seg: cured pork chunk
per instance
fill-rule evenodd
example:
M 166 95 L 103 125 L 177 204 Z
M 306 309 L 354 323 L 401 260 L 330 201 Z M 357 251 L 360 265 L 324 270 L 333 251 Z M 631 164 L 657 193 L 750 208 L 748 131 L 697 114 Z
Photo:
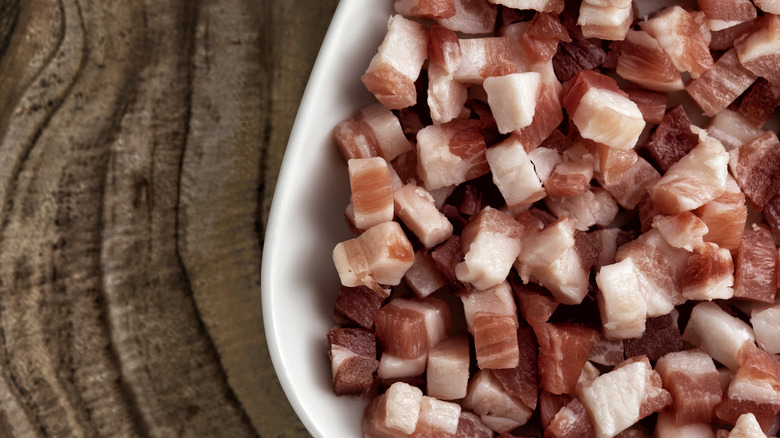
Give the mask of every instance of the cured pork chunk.
M 715 31 L 722 30 L 753 19 L 757 16 L 756 10 L 750 0 L 730 0 L 726 2 L 713 0 L 698 0 L 699 9 L 705 14 L 707 21 L 710 30 Z
M 773 354 L 780 354 L 780 303 L 754 308 L 752 308 L 750 322 L 755 333 L 757 344 L 767 352 Z
M 579 195 L 587 192 L 590 187 L 590 182 L 593 177 L 595 158 L 589 149 L 580 143 L 575 143 L 562 152 L 562 161 L 555 168 L 545 182 L 545 189 L 548 195 L 552 197 L 566 197 Z
M 634 338 L 639 336 L 644 332 L 647 312 L 647 304 L 641 291 L 635 265 L 631 258 L 627 258 L 619 262 L 605 266 L 596 275 L 596 280 L 599 290 L 597 296 L 604 335 L 607 339 L 613 340 Z
M 524 232 L 523 226 L 509 215 L 491 207 L 486 207 L 465 226 L 462 233 L 464 260 L 456 266 L 455 271 L 458 281 L 470 283 L 480 291 L 497 285 L 506 279 L 514 261 L 521 251 L 521 238 Z
M 716 409 L 717 416 L 728 423 L 735 424 L 739 416 L 748 413 L 753 413 L 762 430 L 766 433 L 780 411 L 780 357 L 770 354 L 750 343 L 743 346 L 739 354 L 739 367 L 728 386 L 725 399 Z
M 331 362 L 332 376 L 334 391 L 337 395 L 365 395 L 373 387 L 374 375 L 380 362 L 376 359 L 376 342 L 374 334 L 370 331 L 359 328 L 335 328 L 328 333 L 329 355 Z
M 649 193 L 660 210 L 667 214 L 674 214 L 698 208 L 718 197 L 724 192 L 728 173 L 728 166 L 729 156 L 719 141 L 707 135 L 706 131 L 691 124 L 691 131 L 699 136 L 699 144 L 682 158 L 671 166 L 661 179 L 649 189 Z
M 518 364 L 515 368 L 501 369 L 492 369 L 494 375 L 509 394 L 520 399 L 525 405 L 532 409 L 536 408 L 538 397 L 539 386 L 537 366 L 538 348 L 539 348 L 532 328 L 528 326 L 522 326 L 517 330 L 518 346 L 520 354 L 520 359 Z
M 448 336 L 450 323 L 450 311 L 446 303 L 433 297 L 428 297 L 424 299 L 413 299 L 395 298 L 379 309 L 375 317 L 375 329 L 376 337 L 383 347 L 383 355 L 388 354 L 403 359 L 415 359 L 427 354 L 430 349 Z
M 532 278 L 541 285 L 548 289 L 561 304 L 580 304 L 587 293 L 589 284 L 588 274 L 583 266 L 583 262 L 576 250 L 575 233 L 575 222 L 567 217 L 562 217 L 549 226 L 541 230 L 527 230 L 522 243 L 522 249 L 516 263 L 517 270 L 524 282 L 528 282 Z
M 511 8 L 525 10 L 535 10 L 541 12 L 560 14 L 564 8 L 564 0 L 488 0 L 492 3 L 502 5 Z
M 599 337 L 599 333 L 587 327 L 571 324 L 553 324 L 547 323 L 534 328 L 539 345 L 539 356 L 538 363 L 540 388 L 553 394 L 573 393 L 580 375 L 582 368 L 585 364 Z
M 734 266 L 730 251 L 725 248 L 720 248 L 715 244 L 708 242 L 689 258 L 688 265 L 682 275 L 680 281 L 683 296 L 688 299 L 695 300 L 730 299 L 734 296 Z
M 714 62 L 709 50 L 709 44 L 711 37 L 704 12 L 698 11 L 687 11 L 680 6 L 673 6 L 660 11 L 652 18 L 640 23 L 640 28 L 656 39 L 680 72 L 688 71 L 693 79 L 697 78 L 712 67 Z
M 519 325 L 517 317 L 517 312 L 510 285 L 506 281 L 486 290 L 472 292 L 466 296 L 461 296 L 468 330 L 473 335 L 478 365 L 481 369 L 494 368 L 513 368 L 518 366 L 520 356 L 519 352 L 517 332 Z
M 515 134 L 523 145 L 526 151 L 530 153 L 547 139 L 563 120 L 563 112 L 560 97 L 561 85 L 556 78 L 546 74 L 541 76 L 541 82 L 539 95 L 536 102 L 533 119 L 529 125 L 515 132 Z
M 704 438 L 717 438 L 711 424 L 707 423 L 678 423 L 673 415 L 667 411 L 661 411 L 658 415 L 655 427 L 654 436 L 669 438 L 687 438 L 691 437 Z
M 465 107 L 468 91 L 466 85 L 454 80 L 454 75 L 462 57 L 458 35 L 454 31 L 433 23 L 430 30 L 430 42 L 428 48 L 430 62 L 428 68 L 428 86 L 427 101 L 432 121 L 436 124 L 445 123 L 457 118 L 466 111 Z
M 629 98 L 637 105 L 641 112 L 646 123 L 656 125 L 661 123 L 667 107 L 668 96 L 664 93 L 652 91 L 641 88 L 635 88 L 633 87 L 626 90 Z
M 394 6 L 395 12 L 404 16 L 409 17 L 425 18 L 429 19 L 448 18 L 454 16 L 456 11 L 454 0 L 394 0 Z
M 574 37 L 572 42 L 560 42 L 558 51 L 553 58 L 553 65 L 555 73 L 559 80 L 564 82 L 569 80 L 582 70 L 590 70 L 600 66 L 605 62 L 607 56 L 601 46 L 583 38 L 578 38 Z
M 453 233 L 453 226 L 449 221 L 436 207 L 433 198 L 427 190 L 410 183 L 395 191 L 394 196 L 395 210 L 397 215 L 403 222 L 417 237 L 426 248 L 431 248 L 449 239 Z
M 683 351 L 672 352 L 658 359 L 655 370 L 659 373 L 663 381 L 663 387 L 672 395 L 672 403 L 669 410 L 677 424 L 708 423 L 713 422 L 715 407 L 721 402 L 722 396 L 718 371 L 711 357 L 705 353 L 697 350 L 687 350 Z
M 754 344 L 755 336 L 751 327 L 741 320 L 730 315 L 713 302 L 706 301 L 696 305 L 693 309 L 688 323 L 683 334 L 683 339 L 698 347 L 707 353 L 715 360 L 732 370 L 736 370 L 739 365 L 738 360 L 739 352 L 745 344 Z
M 737 107 L 737 112 L 754 127 L 759 128 L 765 125 L 772 116 L 777 106 L 780 106 L 780 87 L 773 85 L 763 78 L 758 78 L 754 83 L 741 98 Z
M 346 324 L 355 324 L 367 330 L 373 330 L 375 314 L 382 305 L 383 299 L 373 291 L 366 286 L 352 287 L 340 286 L 334 307 L 334 318 L 337 323 Z
M 513 281 L 511 285 L 519 308 L 520 313 L 525 321 L 532 327 L 534 327 L 547 322 L 559 304 L 547 291 L 537 285 L 533 284 L 524 285 L 519 282 Z
M 634 147 L 645 125 L 644 119 L 636 104 L 628 98 L 626 94 L 620 90 L 614 80 L 604 75 L 588 70 L 583 70 L 574 77 L 566 86 L 563 91 L 563 105 L 572 121 L 583 137 L 613 147 L 621 149 L 630 149 Z
M 601 176 L 597 175 L 599 181 L 604 189 L 608 191 L 615 199 L 619 205 L 627 209 L 633 209 L 638 205 L 640 201 L 647 193 L 647 189 L 653 186 L 661 177 L 660 173 L 646 160 L 640 156 L 635 163 L 622 172 L 614 183 L 609 183 L 605 180 L 607 173 Z
M 398 438 L 410 436 L 415 430 L 420 417 L 420 406 L 424 396 L 420 389 L 402 382 L 396 382 L 390 386 L 386 392 L 376 397 L 366 408 L 363 414 L 362 423 L 363 434 L 367 438 Z
M 557 51 L 559 41 L 570 42 L 571 40 L 569 34 L 556 15 L 549 13 L 536 13 L 527 28 L 519 36 L 519 45 L 526 61 L 531 64 L 545 63 L 550 62 Z
M 501 76 L 489 77 L 484 80 L 483 86 L 487 94 L 488 102 L 495 118 L 497 126 L 499 132 L 504 134 L 521 129 L 531 124 L 535 111 L 535 107 L 540 91 L 540 75 L 536 72 L 527 72 L 525 73 L 514 73 Z
M 495 76 L 501 76 L 517 72 L 517 68 L 514 62 L 514 58 L 508 38 L 504 37 L 483 37 L 477 38 L 460 39 L 461 55 L 461 61 L 455 73 L 454 79 L 460 82 L 472 84 L 482 84 L 485 78 Z
M 428 126 L 420 130 L 417 135 L 417 173 L 429 191 L 452 185 L 457 185 L 468 180 L 474 179 L 485 174 L 490 170 L 485 155 L 486 143 L 475 121 L 471 120 L 455 120 L 444 124 Z
M 448 18 L 439 18 L 438 22 L 443 26 L 454 31 L 469 34 L 484 34 L 493 32 L 497 16 L 497 7 L 489 3 L 485 0 L 454 0 L 455 8 L 455 15 Z
M 423 396 L 420 405 L 419 418 L 414 432 L 410 437 L 415 438 L 440 437 L 454 437 L 457 432 L 461 412 L 461 408 L 460 404 L 439 400 L 433 397 Z
M 780 61 L 780 15 L 766 14 L 758 20 L 751 32 L 742 38 L 736 40 L 734 44 L 740 63 L 747 69 L 757 76 L 763 77 L 774 86 L 780 86 L 780 70 L 776 67 Z
M 757 77 L 747 69 L 743 67 L 738 58 L 736 50 L 732 49 L 722 55 L 712 67 L 686 86 L 686 90 L 707 116 L 712 117 L 727 107 L 752 85 Z
M 511 286 L 506 281 L 488 289 L 478 291 L 474 291 L 466 295 L 461 296 L 468 330 L 473 334 L 474 320 L 477 314 L 484 313 L 507 316 L 514 316 L 517 321 L 517 308 L 514 300 Z M 519 323 L 514 323 L 516 329 Z
M 736 258 L 734 297 L 740 299 L 774 304 L 777 290 L 777 250 L 774 243 L 774 238 L 767 227 L 755 225 L 745 228 Z
M 625 37 L 633 18 L 632 3 L 623 1 L 608 1 L 610 2 L 584 0 L 581 5 L 577 24 L 581 26 L 583 36 L 587 38 L 598 38 L 606 40 L 611 40 L 622 41 Z
M 652 135 L 650 140 L 647 144 L 646 149 L 661 171 L 666 172 L 669 168 L 692 150 L 699 142 L 699 137 L 690 130 L 691 122 L 682 106 L 679 104 L 665 113 L 661 122 Z
M 394 15 L 388 22 L 388 30 L 383 43 L 379 46 L 377 54 L 373 57 L 366 72 L 361 79 L 366 88 L 376 96 L 377 100 L 389 109 L 397 109 L 409 107 L 415 104 L 417 100 L 415 84 L 427 55 L 428 32 L 426 27 L 419 23 L 407 19 L 400 15 Z
M 732 151 L 729 166 L 736 181 L 754 208 L 759 211 L 763 210 L 766 206 L 780 191 L 780 143 L 776 134 L 770 130 L 766 133 Z
M 596 432 L 596 436 L 600 438 L 612 438 L 641 419 L 653 413 L 661 410 L 671 403 L 672 399 L 670 394 L 662 388 L 662 379 L 651 367 L 647 358 L 637 357 L 625 361 L 617 366 L 611 371 L 597 377 L 590 383 L 584 384 L 580 391 L 580 400 L 588 411 Z
M 575 222 L 575 229 L 585 231 L 595 225 L 605 227 L 613 221 L 619 210 L 619 208 L 613 197 L 605 190 L 598 188 L 594 188 L 581 194 L 569 197 L 561 198 L 555 198 L 551 197 L 545 198 L 545 204 L 552 213 L 558 217 L 566 216 L 572 218 Z
M 445 285 L 444 280 L 437 269 L 433 260 L 429 253 L 424 250 L 417 250 L 415 253 L 415 260 L 413 264 L 404 275 L 404 279 L 409 287 L 414 291 L 417 296 L 423 298 L 430 295 Z
M 724 193 L 703 206 L 694 211 L 707 226 L 708 232 L 704 236 L 704 241 L 715 243 L 720 247 L 735 252 L 739 246 L 747 218 L 747 208 L 744 195 L 731 175 L 728 175 Z
M 514 134 L 500 143 L 486 150 L 486 158 L 490 167 L 493 181 L 501 193 L 509 209 L 517 209 L 533 203 L 545 197 L 546 195 L 533 164 L 523 145 L 516 136 Z
M 393 191 L 390 167 L 386 161 L 380 157 L 349 159 L 348 164 L 349 176 L 351 189 L 352 209 L 352 218 L 357 229 L 364 230 L 384 222 L 391 221 L 394 215 L 393 198 Z
M 636 356 L 647 356 L 648 359 L 654 362 L 668 353 L 683 350 L 683 343 L 677 323 L 677 318 L 672 316 L 677 311 L 673 311 L 669 314 L 647 319 L 645 326 L 645 330 L 641 336 L 637 338 L 628 339 L 623 341 L 626 359 Z
M 738 113 L 730 109 L 726 108 L 721 111 L 711 119 L 707 127 L 708 133 L 713 137 L 719 140 L 724 145 L 725 149 L 729 152 L 755 139 L 764 133 L 764 131 L 752 126 L 750 122 Z
M 655 217 L 653 221 L 652 227 L 658 230 L 664 238 L 672 247 L 684 249 L 688 251 L 693 251 L 702 248 L 704 244 L 703 237 L 708 231 L 707 225 L 697 216 L 690 212 L 686 211 L 678 214 L 667 216 L 660 215 Z
M 333 259 L 341 281 L 342 285 L 350 287 L 367 286 L 373 290 L 381 296 L 388 296 L 388 292 L 383 290 L 380 285 L 398 285 L 406 272 L 414 261 L 414 252 L 411 244 L 398 223 L 391 221 L 382 223 L 370 228 L 358 237 L 337 244 L 333 251 Z
M 639 159 L 637 153 L 632 149 L 626 150 L 614 148 L 601 144 L 597 144 L 596 151 L 598 158 L 598 171 L 602 180 L 608 185 L 618 185 L 624 172 L 632 167 Z
M 462 336 L 454 336 L 440 342 L 429 351 L 426 372 L 426 387 L 428 395 L 443 400 L 451 400 L 460 399 L 466 396 L 469 377 L 470 356 L 469 351 L 469 338 Z
M 574 398 L 557 412 L 545 430 L 545 437 L 554 438 L 587 438 L 595 436 L 595 430 L 587 411 L 578 398 Z
M 340 151 L 346 160 L 357 158 L 381 157 L 389 161 L 410 150 L 412 146 L 405 136 L 398 118 L 389 110 L 380 104 L 376 103 L 360 110 L 355 116 L 340 123 L 334 129 L 333 134 Z
M 472 410 L 480 416 L 483 423 L 498 433 L 508 432 L 526 423 L 534 412 L 519 399 L 507 393 L 499 381 L 490 370 L 480 370 L 473 375 L 469 383 L 468 392 L 462 403 L 464 407 Z

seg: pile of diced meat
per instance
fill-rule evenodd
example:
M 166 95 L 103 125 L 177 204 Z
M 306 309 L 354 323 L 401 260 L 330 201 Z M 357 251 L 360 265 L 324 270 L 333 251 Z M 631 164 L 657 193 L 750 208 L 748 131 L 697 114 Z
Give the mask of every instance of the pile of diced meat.
M 673 5 L 641 18 L 630 0 L 395 0 L 386 35 L 361 80 L 378 101 L 336 126 L 333 135 L 346 163 L 352 192 L 344 216 L 356 237 L 337 244 L 332 256 L 341 281 L 334 307 L 335 327 L 327 334 L 335 394 L 368 397 L 361 428 L 366 437 L 751 437 L 775 436 L 780 428 L 780 251 L 780 143 L 774 130 L 780 103 L 780 14 L 780 0 L 698 0 L 698 10 Z

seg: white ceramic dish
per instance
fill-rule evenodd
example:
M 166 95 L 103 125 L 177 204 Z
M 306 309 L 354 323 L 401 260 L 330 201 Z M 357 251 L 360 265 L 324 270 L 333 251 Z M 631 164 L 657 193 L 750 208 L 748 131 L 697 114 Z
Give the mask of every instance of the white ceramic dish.
M 333 394 L 327 349 L 326 334 L 332 326 L 332 309 L 339 282 L 330 254 L 336 243 L 351 237 L 343 221 L 343 212 L 348 202 L 349 190 L 346 167 L 331 137 L 333 127 L 376 99 L 364 89 L 360 79 L 386 32 L 386 22 L 392 12 L 392 0 L 342 0 L 335 14 L 311 75 L 291 135 L 278 180 L 265 238 L 262 272 L 263 316 L 270 354 L 281 384 L 295 411 L 311 434 L 318 438 L 344 438 L 361 437 L 360 420 L 365 402 L 353 397 L 337 397 Z M 643 0 L 638 2 L 640 16 L 672 3 L 696 3 L 664 0 Z

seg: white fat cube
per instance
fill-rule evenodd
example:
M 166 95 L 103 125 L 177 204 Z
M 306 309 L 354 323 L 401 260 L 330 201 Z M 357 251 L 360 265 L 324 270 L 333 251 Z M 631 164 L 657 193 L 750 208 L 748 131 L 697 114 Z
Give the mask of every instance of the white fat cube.
M 395 191 L 394 196 L 396 213 L 401 220 L 418 238 L 426 248 L 431 248 L 449 239 L 453 233 L 453 226 L 446 217 L 436 208 L 434 199 L 426 189 L 410 183 Z
M 536 72 L 528 72 L 524 73 L 514 73 L 502 76 L 489 77 L 484 80 L 483 87 L 487 93 L 488 103 L 494 116 L 499 132 L 506 134 L 512 131 L 519 130 L 531 124 L 535 111 L 536 102 L 539 96 L 541 83 L 540 74 Z
M 426 375 L 427 383 L 427 391 L 430 396 L 443 400 L 451 400 L 460 399 L 466 396 L 469 377 L 470 356 L 469 349 L 469 339 L 465 336 L 456 336 L 441 342 L 431 349 L 428 354 Z
M 492 175 L 493 180 L 507 203 L 508 208 L 514 209 L 529 205 L 543 198 L 545 193 L 535 167 L 520 141 L 516 137 L 513 136 L 486 150 L 486 156 Z M 557 152 L 553 152 L 557 158 Z
M 423 396 L 422 391 L 418 388 L 402 382 L 397 382 L 390 386 L 387 391 L 386 406 L 386 414 L 385 425 L 390 428 L 402 431 L 409 434 L 413 433 L 419 420 L 420 406 Z
M 580 134 L 584 137 L 617 149 L 630 149 L 634 147 L 645 126 L 645 121 L 637 105 L 628 98 L 613 91 L 595 87 L 591 87 L 582 97 L 572 118 L 573 123 L 580 130 Z
M 683 335 L 683 339 L 697 346 L 709 354 L 714 359 L 732 370 L 736 370 L 739 365 L 738 361 L 739 351 L 746 343 L 752 343 L 756 340 L 753 329 L 746 323 L 737 318 L 730 315 L 712 301 L 698 303 L 693 309 L 687 326 Z
M 521 400 L 507 393 L 499 381 L 490 370 L 480 370 L 474 375 L 469 383 L 468 392 L 462 403 L 464 407 L 471 409 L 482 417 L 483 422 L 494 430 L 500 433 L 507 432 L 526 423 L 534 411 L 523 404 Z
M 620 262 L 609 265 L 603 266 L 596 276 L 596 282 L 599 288 L 598 303 L 605 336 L 610 339 L 627 339 L 639 337 L 644 332 L 647 310 L 647 304 L 640 288 L 635 265 L 629 257 Z
M 776 304 L 754 308 L 751 312 L 751 322 L 756 338 L 757 344 L 766 351 L 773 354 L 780 354 L 780 302 Z

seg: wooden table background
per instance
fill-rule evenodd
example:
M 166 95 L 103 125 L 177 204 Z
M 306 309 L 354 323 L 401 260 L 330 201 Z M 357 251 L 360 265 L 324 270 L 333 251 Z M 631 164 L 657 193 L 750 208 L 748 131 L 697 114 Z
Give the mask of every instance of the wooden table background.
M 0 315 L 0 437 L 307 437 L 281 390 L 270 363 L 261 318 L 260 264 L 264 232 L 278 170 L 307 77 L 338 1 L 334 0 L 0 0 Z

